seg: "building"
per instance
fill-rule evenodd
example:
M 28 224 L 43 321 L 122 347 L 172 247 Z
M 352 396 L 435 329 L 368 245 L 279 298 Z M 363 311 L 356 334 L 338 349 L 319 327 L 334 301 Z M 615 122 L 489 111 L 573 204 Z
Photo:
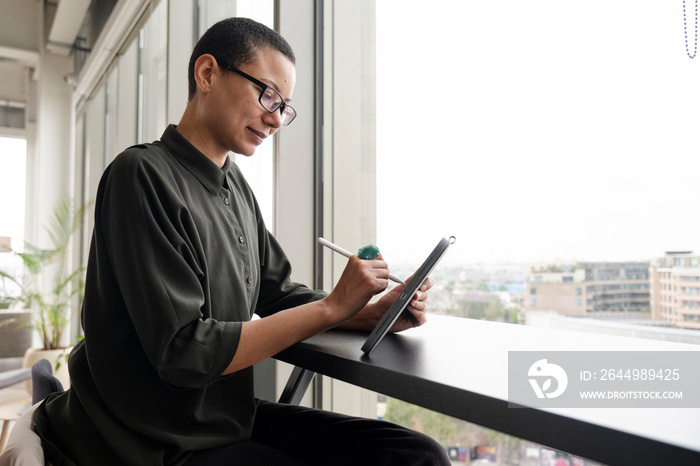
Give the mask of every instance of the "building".
M 532 266 L 528 274 L 523 305 L 526 310 L 553 310 L 563 315 L 606 315 L 622 313 L 648 313 L 650 308 L 649 299 L 649 281 L 648 262 L 582 262 L 574 264 L 558 265 L 553 264 Z
M 695 254 L 691 251 L 668 251 L 664 257 L 658 259 L 651 264 L 649 269 L 650 285 L 650 295 L 652 318 L 674 323 L 679 328 L 700 329 L 700 268 L 699 264 L 700 256 Z

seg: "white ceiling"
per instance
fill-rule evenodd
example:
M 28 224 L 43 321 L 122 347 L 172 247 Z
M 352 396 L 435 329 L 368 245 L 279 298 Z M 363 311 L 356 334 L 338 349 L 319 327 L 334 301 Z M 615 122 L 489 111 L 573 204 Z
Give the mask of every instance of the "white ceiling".
M 25 102 L 27 93 L 27 71 L 25 67 L 17 66 L 18 65 L 0 62 L 0 106 L 6 103 L 2 101 L 21 102 Z
M 0 101 L 26 102 L 27 89 L 26 82 L 28 74 L 26 60 L 38 57 L 39 43 L 41 0 L 0 0 L 0 42 Z
M 48 34 L 47 48 L 53 52 L 61 55 L 68 56 L 71 51 L 71 47 L 77 37 L 82 24 L 82 21 L 90 5 L 91 0 L 62 0 L 59 4 L 53 21 Z
M 0 11 L 2 11 L 2 15 L 0 15 L 0 45 L 20 49 L 38 51 L 39 41 L 40 19 L 39 17 L 40 7 L 43 0 L 0 0 Z
M 0 63 L 0 105 L 3 101 L 20 102 L 27 102 L 27 79 L 31 75 L 29 69 L 37 69 L 42 42 L 50 52 L 68 56 L 70 52 L 69 46 L 74 42 L 86 12 L 90 4 L 90 0 L 0 0 Z

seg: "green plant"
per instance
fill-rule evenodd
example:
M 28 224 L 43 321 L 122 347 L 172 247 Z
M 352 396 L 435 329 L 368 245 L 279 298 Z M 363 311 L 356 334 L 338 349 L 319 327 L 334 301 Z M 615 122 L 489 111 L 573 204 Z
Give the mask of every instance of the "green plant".
M 76 210 L 72 198 L 62 198 L 56 205 L 47 231 L 54 247 L 46 250 L 25 242 L 24 252 L 11 251 L 22 260 L 24 267 L 24 274 L 20 279 L 0 270 L 0 276 L 4 281 L 8 280 L 15 285 L 16 290 L 3 298 L 12 305 L 19 305 L 30 311 L 31 322 L 24 323 L 38 332 L 42 340 L 43 349 L 57 349 L 61 347 L 63 333 L 74 313 L 71 306 L 72 297 L 83 295 L 85 267 L 79 267 L 71 270 L 66 256 L 74 233 L 81 225 L 85 211 L 90 204 L 85 205 Z

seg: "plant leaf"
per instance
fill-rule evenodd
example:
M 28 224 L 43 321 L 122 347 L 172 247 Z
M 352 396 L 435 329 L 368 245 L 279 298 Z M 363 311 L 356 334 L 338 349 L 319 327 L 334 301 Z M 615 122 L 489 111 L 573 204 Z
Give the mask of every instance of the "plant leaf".
M 74 296 L 82 296 L 84 289 L 84 277 L 85 269 L 81 267 L 71 271 L 67 271 L 69 260 L 65 259 L 74 233 L 80 226 L 85 213 L 92 203 L 87 203 L 76 211 L 71 197 L 64 197 L 56 204 L 47 231 L 54 246 L 50 249 L 44 249 L 25 242 L 24 252 L 11 251 L 23 262 L 24 272 L 21 278 L 12 277 L 9 273 L 0 271 L 0 284 L 4 292 L 0 296 L 3 302 L 20 303 L 31 313 L 31 327 L 38 332 L 46 349 L 59 347 L 64 330 L 77 310 L 70 304 Z M 7 292 L 5 279 L 19 287 L 19 293 Z M 51 290 L 46 289 L 44 283 L 51 283 Z

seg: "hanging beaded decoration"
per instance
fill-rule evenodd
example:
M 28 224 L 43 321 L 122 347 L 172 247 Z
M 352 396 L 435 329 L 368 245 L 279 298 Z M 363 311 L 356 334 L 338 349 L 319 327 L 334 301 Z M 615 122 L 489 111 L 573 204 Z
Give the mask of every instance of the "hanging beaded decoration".
M 694 50 L 692 56 L 689 50 L 688 43 L 687 23 L 686 16 L 686 0 L 683 0 L 683 8 L 684 30 L 685 38 L 686 52 L 689 58 L 694 59 L 696 55 L 697 51 L 698 41 L 698 0 L 695 0 L 695 22 L 694 33 L 695 33 Z

